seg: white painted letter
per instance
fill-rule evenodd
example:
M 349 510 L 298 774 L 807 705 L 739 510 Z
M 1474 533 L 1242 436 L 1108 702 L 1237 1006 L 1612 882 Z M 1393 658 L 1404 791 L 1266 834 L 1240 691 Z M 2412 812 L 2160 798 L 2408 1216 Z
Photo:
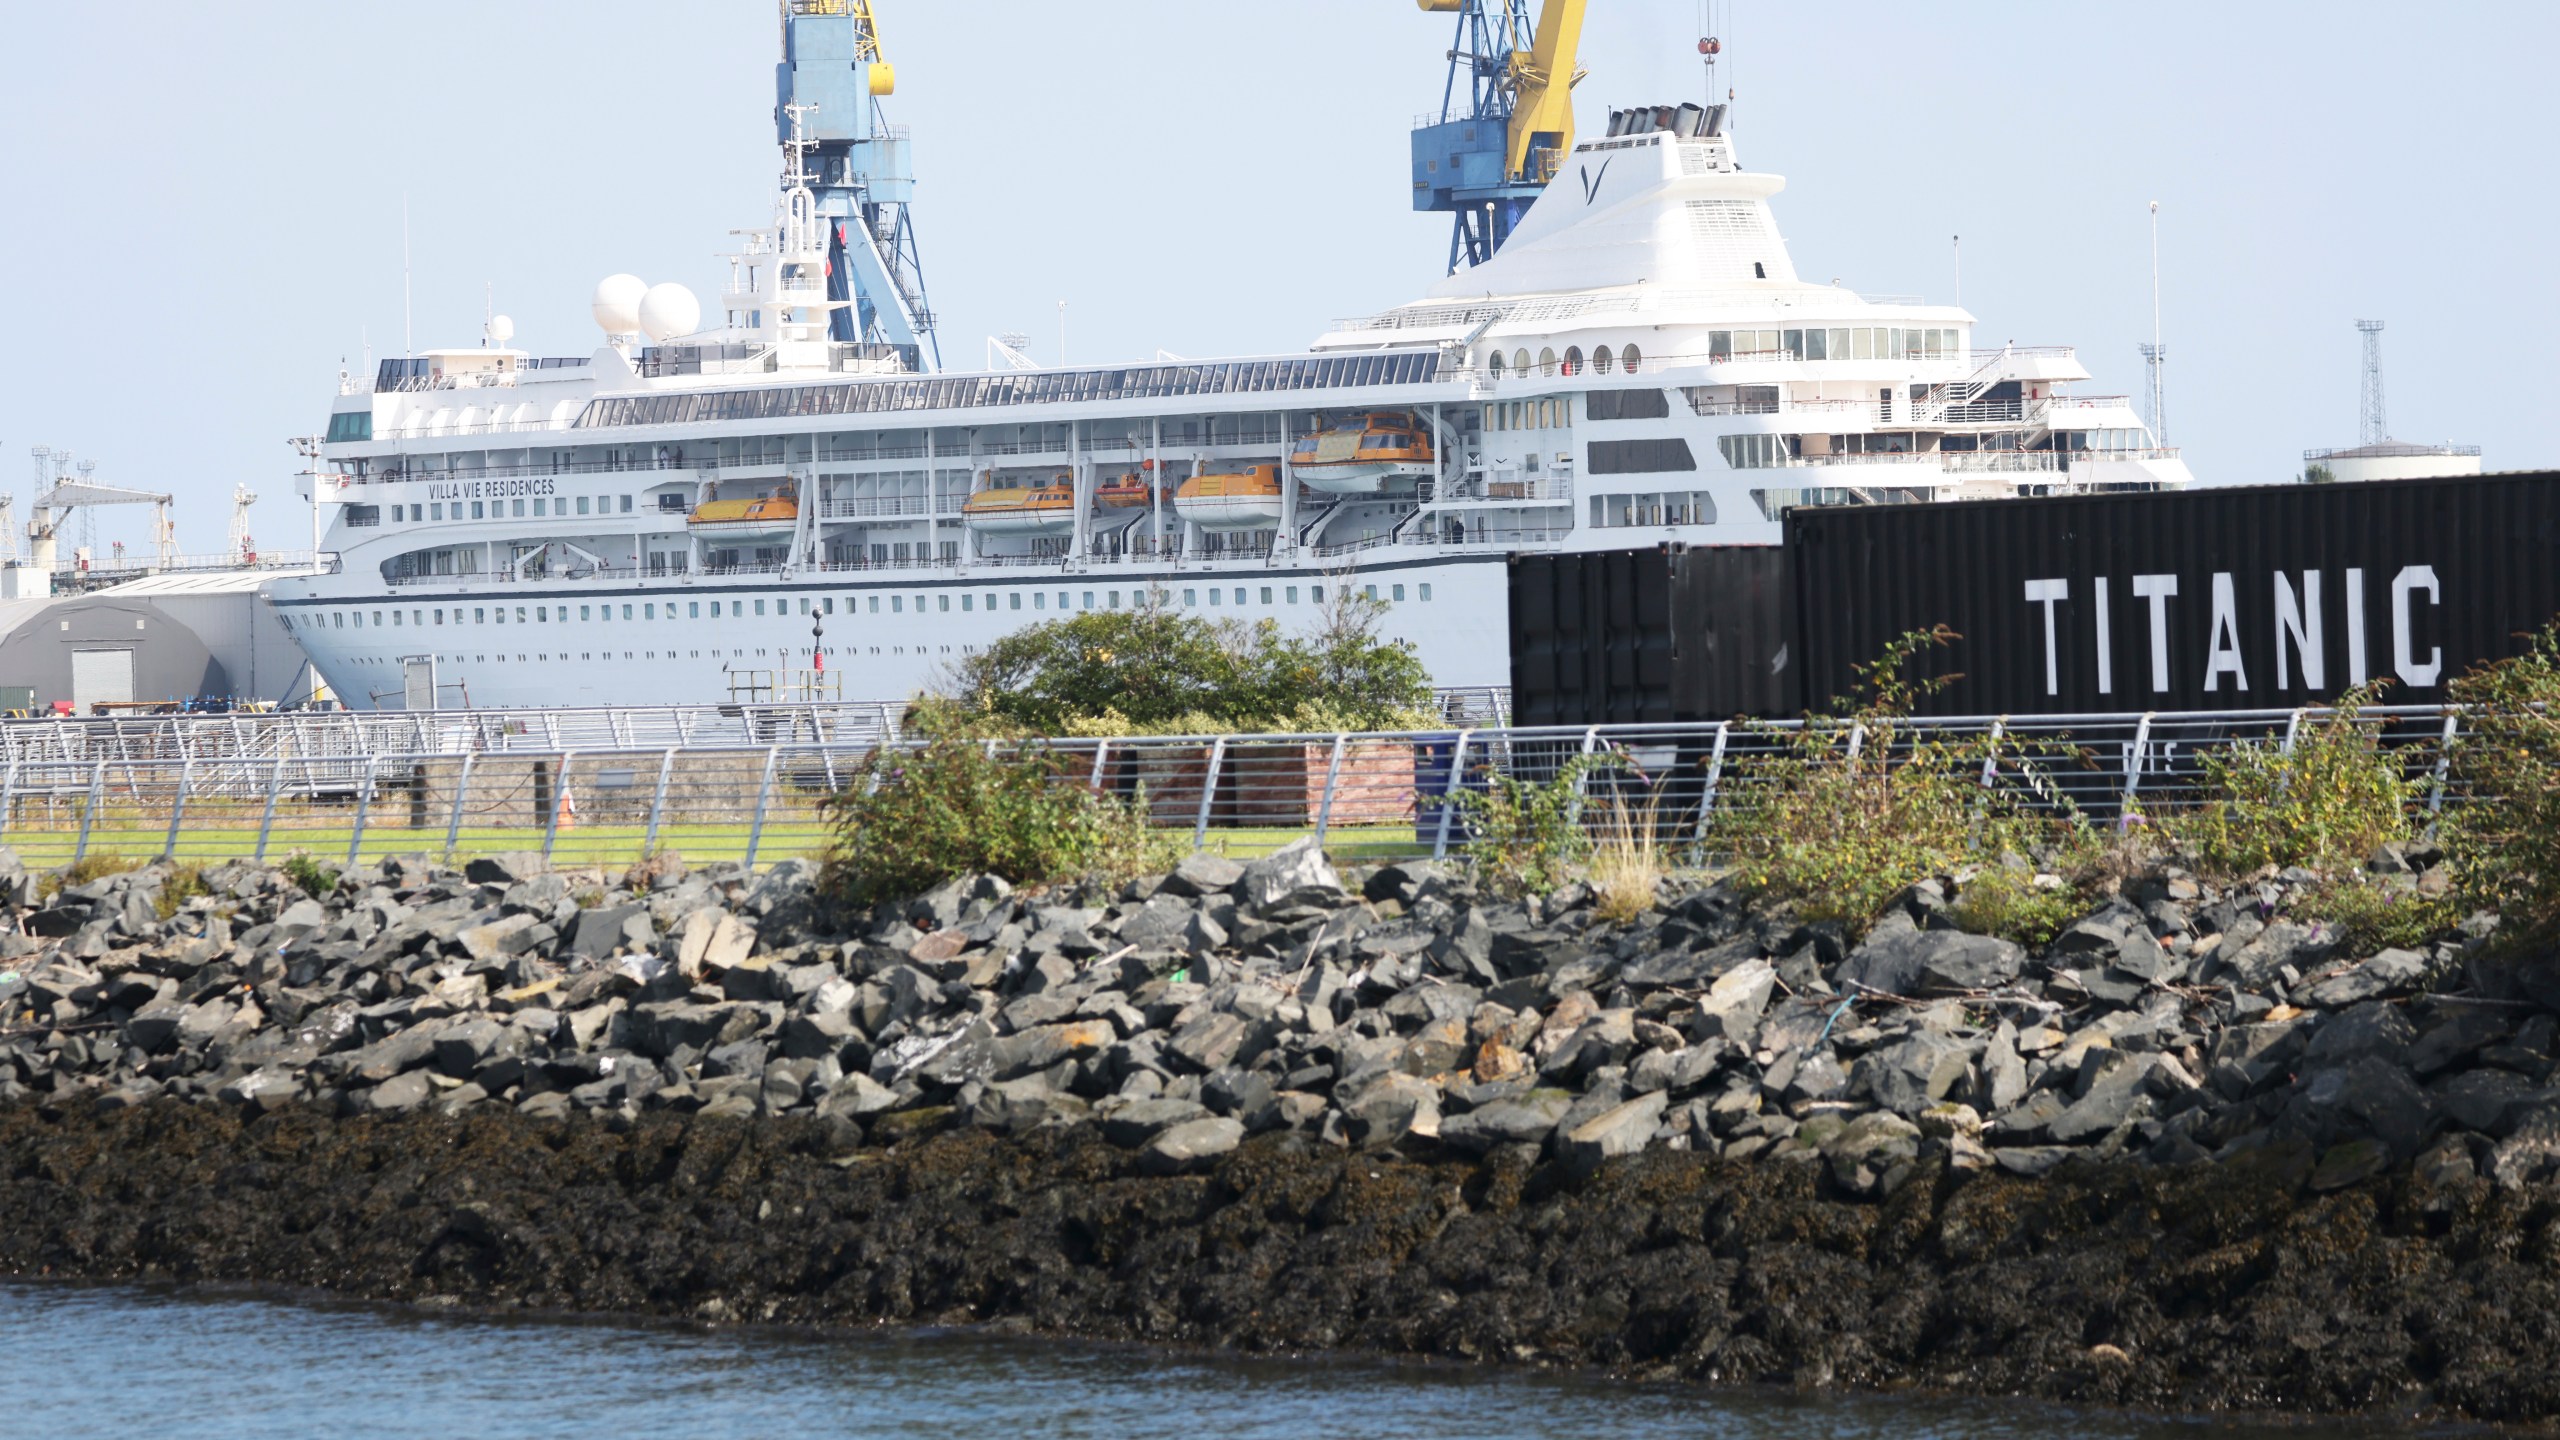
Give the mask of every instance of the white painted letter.
M 2403 683 L 2414 688 L 2429 688 L 2437 683 L 2442 671 L 2442 650 L 2431 646 L 2427 663 L 2418 664 L 2411 651 L 2412 635 L 2410 595 L 2421 587 L 2428 593 L 2430 605 L 2440 605 L 2440 586 L 2432 566 L 2407 566 L 2396 575 L 2392 584 L 2393 655 L 2395 671 Z
M 2302 660 L 2303 685 L 2312 692 L 2323 688 L 2325 676 L 2325 650 L 2323 641 L 2320 572 L 2314 569 L 2303 573 L 2303 591 L 2299 602 L 2290 577 L 2280 571 L 2273 575 L 2277 629 L 2275 658 L 2280 691 L 2291 688 L 2287 651 L 2288 637 Z
M 2026 580 L 2024 587 L 2026 601 L 2043 606 L 2044 646 L 2048 697 L 2058 695 L 2058 674 L 2056 605 L 2068 599 L 2069 588 L 2067 579 Z
M 2166 616 L 2167 600 L 2178 593 L 2178 579 L 2174 574 L 2135 575 L 2131 580 L 2131 590 L 2137 596 L 2147 598 L 2150 603 L 2150 623 L 2152 691 L 2164 694 L 2170 687 L 2170 650 Z
M 2246 692 L 2248 687 L 2239 646 L 2233 578 L 2228 572 L 2216 572 L 2211 580 L 2211 625 L 2207 668 L 2202 688 L 2207 692 L 2217 691 L 2222 674 L 2232 675 L 2237 691 Z
M 2348 685 L 2361 687 L 2370 677 L 2367 642 L 2367 621 L 2364 596 L 2364 571 L 2360 568 L 2350 568 L 2345 571 L 2348 630 Z
M 2101 694 L 2112 694 L 2112 637 L 2109 612 L 2109 578 L 2099 575 L 2094 581 L 2094 614 L 2095 618 L 2097 691 Z

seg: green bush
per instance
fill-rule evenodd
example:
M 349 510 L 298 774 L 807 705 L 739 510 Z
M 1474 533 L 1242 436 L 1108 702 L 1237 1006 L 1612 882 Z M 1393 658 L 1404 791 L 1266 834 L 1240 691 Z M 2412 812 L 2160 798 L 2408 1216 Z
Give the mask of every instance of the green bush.
M 2036 883 L 2037 871 L 2018 857 L 2005 857 L 1958 878 L 1956 894 L 1948 910 L 1959 927 L 1971 933 L 2000 936 L 2034 948 L 2043 946 L 2090 911 L 2090 904 L 2077 885 L 2041 886 Z
M 1547 781 L 1525 781 L 1497 771 L 1487 771 L 1485 788 L 1461 788 L 1455 798 L 1461 820 L 1471 838 L 1465 850 L 1488 889 L 1508 895 L 1544 894 L 1564 884 L 1593 854 L 1592 840 L 1579 820 L 1584 781 L 1590 774 L 1619 765 L 1615 755 L 1578 756 Z
M 2422 949 L 2461 924 L 2460 906 L 2452 896 L 2423 894 L 2406 876 L 2381 876 L 2355 873 L 2334 876 L 2298 896 L 2289 907 L 2294 918 L 2318 923 L 2342 935 L 2346 953 L 2364 955 L 2386 948 Z
M 1179 842 L 1147 827 L 1144 800 L 1126 804 L 1081 783 L 1082 764 L 1035 745 L 999 745 L 949 732 L 913 748 L 876 750 L 827 804 L 833 835 L 822 884 L 833 897 L 858 906 L 913 895 L 961 875 L 994 874 L 1016 884 L 1041 884 L 1091 874 L 1114 880 L 1168 867 Z
M 2047 784 L 2045 766 L 2069 757 L 2067 749 L 1981 735 L 1933 737 L 1910 718 L 1919 702 L 1957 677 L 1914 679 L 1905 674 L 1924 653 L 1961 638 L 1943 629 L 1904 635 L 1877 662 L 1859 667 L 1861 696 L 1835 702 L 1844 713 L 1794 729 L 1761 731 L 1775 750 L 1730 765 L 1710 834 L 1712 847 L 1730 858 L 1736 881 L 1749 891 L 1793 901 L 1808 919 L 1836 921 L 1858 935 L 1894 896 L 1917 881 L 2040 851 L 2095 849 L 2097 841 L 2082 815 Z M 2008 783 L 1985 786 L 1987 766 Z
M 2244 875 L 2269 866 L 2301 866 L 2318 870 L 2354 869 L 2385 843 L 2407 839 L 2412 832 L 2412 803 L 2423 795 L 2428 776 L 2410 774 L 2405 755 L 2383 745 L 2360 712 L 2374 701 L 2374 685 L 2342 695 L 2330 716 L 2300 725 L 2289 748 L 2277 739 L 2243 740 L 2200 755 L 2202 800 L 2194 810 L 2171 819 L 2170 828 L 2206 871 L 2226 876 Z
M 2450 801 L 2440 831 L 2461 904 L 2498 913 L 2501 943 L 2542 944 L 2560 935 L 2560 624 L 2539 632 L 2524 655 L 2460 676 L 2449 689 L 2454 701 L 2467 707 L 2463 735 L 2449 754 Z
M 960 663 L 944 689 L 971 725 L 1041 735 L 1228 733 L 1413 728 L 1432 723 L 1430 677 L 1409 643 L 1378 636 L 1385 605 L 1337 585 L 1316 629 L 1293 635 L 1269 620 L 1253 625 L 1165 609 L 1091 611 L 1017 630 Z
M 298 887 L 314 898 L 323 898 L 336 891 L 340 871 L 319 861 L 306 852 L 297 849 L 283 861 L 279 868 Z

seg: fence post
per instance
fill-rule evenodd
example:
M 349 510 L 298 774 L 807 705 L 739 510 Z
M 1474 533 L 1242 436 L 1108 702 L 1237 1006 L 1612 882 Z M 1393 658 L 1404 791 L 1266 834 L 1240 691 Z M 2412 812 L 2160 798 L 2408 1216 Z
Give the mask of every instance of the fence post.
M 657 850 L 665 803 L 669 791 L 673 767 L 677 756 L 677 749 L 669 748 L 663 753 L 661 768 L 652 801 L 642 855 L 643 860 L 654 854 Z
M 1097 740 L 1096 753 L 1088 787 L 1098 791 L 1102 790 L 1107 772 L 1106 762 L 1110 744 L 1109 738 L 1105 737 Z
M 1195 850 L 1205 847 L 1205 839 L 1227 742 L 1225 735 L 1214 740 L 1202 786 L 1202 792 L 1197 811 L 1194 839 Z
M 1321 852 L 1329 829 L 1330 815 L 1333 808 L 1340 771 L 1347 747 L 1348 732 L 1337 732 L 1331 753 L 1314 834 L 1316 848 Z
M 346 862 L 347 868 L 354 869 L 359 863 L 360 850 L 365 831 L 380 758 L 379 753 L 368 753 L 359 783 L 357 806 Z
M 571 750 L 560 755 L 554 774 L 550 811 L 546 821 L 541 854 L 547 862 L 551 858 L 555 846 L 560 817 L 566 807 L 572 803 L 568 786 L 570 770 L 575 754 Z
M 282 778 L 289 758 L 280 751 L 271 760 L 270 779 L 266 794 L 256 848 L 253 858 L 254 863 L 264 864 L 269 848 L 272 828 L 282 787 Z
M 2140 717 L 2128 757 L 2126 778 L 2121 797 L 2121 808 L 2128 813 L 2136 802 L 2140 777 L 2145 761 L 2153 713 L 2147 712 Z
M 766 820 L 768 805 L 777 766 L 780 746 L 768 748 L 760 783 L 745 860 L 745 867 L 751 874 L 754 869 Z
M 2457 735 L 2459 711 L 2449 709 L 2444 722 L 2428 806 L 2430 817 L 2440 815 L 2445 790 L 2449 776 L 2450 749 Z M 0 806 L 5 806 L 5 791 L 0 791 Z M 5 809 L 0 807 L 0 821 L 5 821 Z
M 84 859 L 89 845 L 93 821 L 97 810 L 103 802 L 106 761 L 103 757 L 94 762 L 89 792 L 83 808 L 81 823 L 73 858 L 75 862 Z
M 2004 737 L 2006 716 L 1995 719 L 1989 733 L 1990 749 L 1986 757 L 1981 778 L 1981 786 L 1985 789 L 1993 788 L 1997 777 L 1997 746 Z
M 192 758 L 182 760 L 177 789 L 173 798 L 171 819 L 164 839 L 162 858 L 173 858 L 183 819 L 192 771 Z
M 1725 758 L 1730 726 L 1729 722 L 1720 722 L 1717 727 L 1708 765 L 1701 805 L 1698 834 L 1702 840 L 1712 818 L 1720 786 L 1721 770 Z
M 1462 783 L 1466 748 L 1475 730 L 1468 728 L 1459 732 L 1452 746 L 1449 778 L 1445 787 L 1433 851 L 1434 860 L 1446 858 L 1456 800 Z
M 2306 708 L 2299 708 L 2290 715 L 2287 728 L 2280 749 L 2281 754 L 2289 758 L 2294 751 L 2298 734 L 2306 712 Z
M 453 856 L 458 849 L 460 830 L 465 813 L 465 802 L 477 751 L 465 750 L 462 755 L 457 777 L 453 801 L 450 808 L 448 829 L 444 850 L 446 856 Z

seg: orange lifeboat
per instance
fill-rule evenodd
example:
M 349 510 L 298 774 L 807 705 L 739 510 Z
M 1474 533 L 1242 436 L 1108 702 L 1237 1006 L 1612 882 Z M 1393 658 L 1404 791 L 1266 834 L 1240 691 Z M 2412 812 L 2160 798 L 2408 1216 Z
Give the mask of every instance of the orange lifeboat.
M 1037 487 L 1001 486 L 978 491 L 963 502 L 963 521 L 974 531 L 990 534 L 1052 534 L 1070 531 L 1075 527 L 1073 486 L 1062 481 Z
M 1253 465 L 1241 473 L 1198 476 L 1184 482 L 1176 491 L 1174 508 L 1179 518 L 1211 531 L 1270 529 L 1277 527 L 1282 519 L 1283 499 L 1278 465 Z
M 1401 413 L 1376 413 L 1359 417 L 1358 422 L 1324 430 L 1310 437 L 1290 456 L 1293 475 L 1310 489 L 1330 494 L 1376 494 L 1437 473 L 1433 443 L 1420 421 Z

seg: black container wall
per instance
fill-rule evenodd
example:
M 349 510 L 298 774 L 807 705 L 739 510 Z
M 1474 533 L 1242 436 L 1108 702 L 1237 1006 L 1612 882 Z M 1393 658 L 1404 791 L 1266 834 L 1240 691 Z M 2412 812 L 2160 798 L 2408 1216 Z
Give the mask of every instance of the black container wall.
M 1775 546 L 1756 546 L 1527 555 L 1513 557 L 1510 573 L 1512 701 L 1515 723 L 1526 726 L 1709 721 L 1741 715 L 1792 713 L 1800 704 L 1789 660 L 1785 555 Z
M 2290 707 L 2329 698 L 2364 679 L 2388 679 L 2386 703 L 2440 702 L 2448 682 L 2476 664 L 2521 652 L 2527 633 L 2560 616 L 2560 473 L 2534 472 L 2429 480 L 2239 488 L 1791 512 L 1786 529 L 1806 693 L 1824 699 L 1850 692 L 1855 664 L 1875 658 L 1898 634 L 1944 624 L 1965 637 L 1934 662 L 1963 676 L 1928 704 L 1935 714 L 2006 714 Z

